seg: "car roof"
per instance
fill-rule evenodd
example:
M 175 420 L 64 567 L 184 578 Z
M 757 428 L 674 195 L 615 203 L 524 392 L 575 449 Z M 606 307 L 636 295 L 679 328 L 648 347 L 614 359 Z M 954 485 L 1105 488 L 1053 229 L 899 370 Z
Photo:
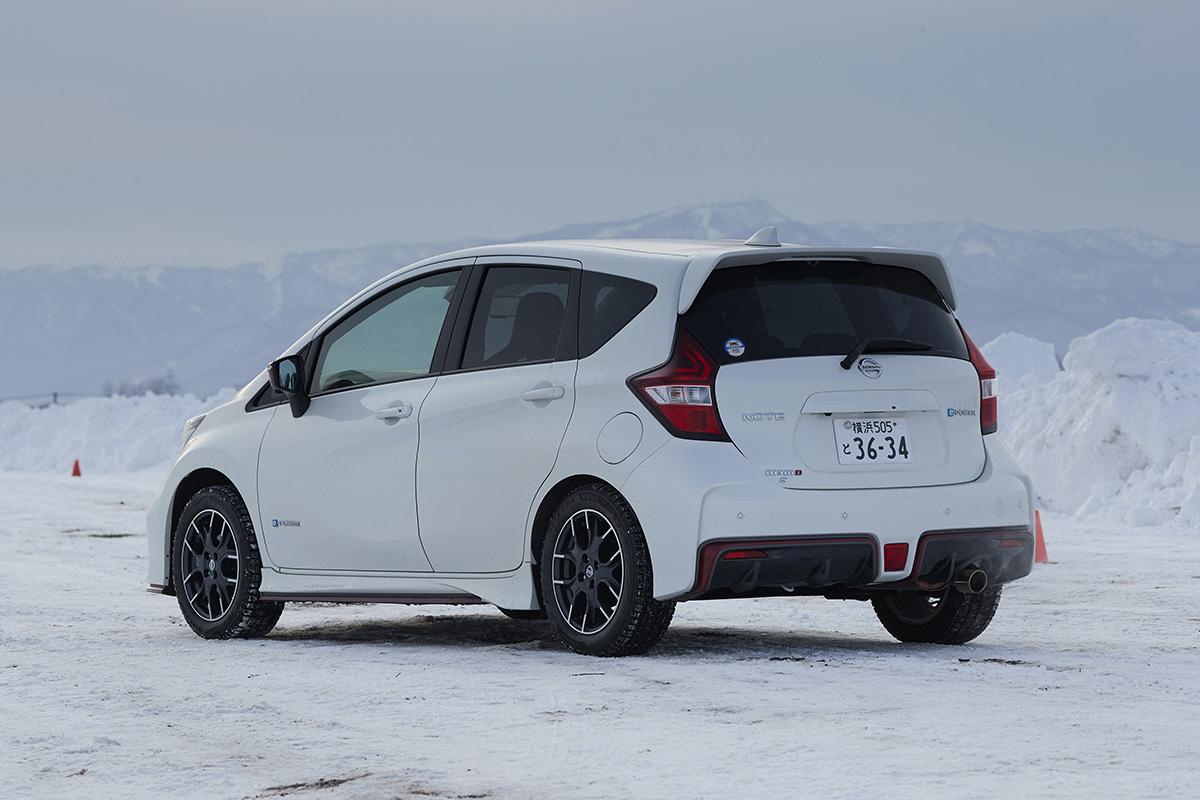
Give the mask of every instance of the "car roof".
M 494 256 L 519 256 L 575 259 L 586 264 L 588 254 L 610 254 L 621 253 L 644 256 L 645 263 L 658 261 L 684 270 L 678 313 L 687 312 L 712 270 L 723 267 L 780 261 L 824 260 L 851 261 L 910 269 L 920 272 L 934 285 L 952 311 L 957 305 L 955 292 L 945 263 L 936 253 L 879 246 L 855 247 L 832 247 L 791 244 L 753 245 L 734 240 L 646 239 L 586 239 L 534 241 L 472 247 L 426 259 L 401 271 L 453 259 Z
M 400 268 L 367 286 L 332 310 L 283 353 L 292 353 L 309 341 L 320 328 L 366 296 L 414 271 L 441 263 L 487 257 L 557 258 L 575 260 L 587 265 L 589 254 L 621 254 L 637 260 L 635 271 L 665 267 L 663 275 L 645 274 L 643 278 L 664 287 L 666 275 L 679 288 L 678 313 L 683 314 L 689 309 L 711 272 L 721 267 L 791 260 L 846 260 L 913 269 L 925 275 L 939 292 L 952 312 L 956 307 L 956 300 L 949 274 L 942 259 L 936 253 L 881 247 L 819 247 L 789 244 L 765 246 L 730 240 L 648 239 L 598 239 L 594 240 L 548 240 L 477 246 L 432 256 Z

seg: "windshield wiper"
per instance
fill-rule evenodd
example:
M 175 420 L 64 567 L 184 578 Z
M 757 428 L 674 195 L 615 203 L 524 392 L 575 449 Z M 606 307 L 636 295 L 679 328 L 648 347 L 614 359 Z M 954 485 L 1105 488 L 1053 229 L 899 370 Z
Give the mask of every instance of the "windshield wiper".
M 841 367 L 845 370 L 849 370 L 862 355 L 869 352 L 921 352 L 934 349 L 931 344 L 903 338 L 868 337 L 860 340 L 840 363 Z

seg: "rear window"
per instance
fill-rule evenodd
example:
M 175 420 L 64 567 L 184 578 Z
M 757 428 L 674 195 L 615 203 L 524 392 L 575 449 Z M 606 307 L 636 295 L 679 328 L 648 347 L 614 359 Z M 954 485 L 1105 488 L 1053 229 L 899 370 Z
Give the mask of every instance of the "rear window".
M 968 359 L 965 342 L 955 320 L 934 287 L 924 276 L 914 270 L 850 262 L 775 262 L 770 264 L 714 270 L 683 320 L 685 327 L 719 363 L 808 356 L 847 355 L 863 337 L 904 338 L 928 344 L 932 349 L 921 354 Z

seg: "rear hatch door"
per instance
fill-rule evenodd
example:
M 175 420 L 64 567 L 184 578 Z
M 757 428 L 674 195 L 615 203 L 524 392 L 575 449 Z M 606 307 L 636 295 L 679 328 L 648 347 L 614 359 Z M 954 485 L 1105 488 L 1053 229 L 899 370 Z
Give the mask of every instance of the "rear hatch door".
M 714 270 L 682 323 L 719 364 L 714 394 L 722 421 L 733 442 L 770 483 L 791 489 L 849 489 L 939 485 L 972 481 L 982 473 L 985 457 L 979 422 L 979 379 L 955 319 L 930 282 L 915 270 L 851 261 L 784 261 Z M 912 343 L 911 352 L 867 352 L 843 368 L 842 359 L 867 337 Z

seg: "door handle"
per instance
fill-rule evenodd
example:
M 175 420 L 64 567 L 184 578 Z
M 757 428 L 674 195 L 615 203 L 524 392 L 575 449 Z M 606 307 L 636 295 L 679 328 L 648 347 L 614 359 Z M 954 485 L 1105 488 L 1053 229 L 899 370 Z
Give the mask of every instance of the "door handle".
M 565 394 L 565 389 L 561 386 L 542 386 L 525 391 L 522 395 L 522 399 L 530 402 L 555 400 L 562 398 Z
M 402 401 L 393 406 L 382 409 L 374 414 L 377 419 L 387 422 L 395 422 L 410 416 L 413 409 L 411 405 Z

